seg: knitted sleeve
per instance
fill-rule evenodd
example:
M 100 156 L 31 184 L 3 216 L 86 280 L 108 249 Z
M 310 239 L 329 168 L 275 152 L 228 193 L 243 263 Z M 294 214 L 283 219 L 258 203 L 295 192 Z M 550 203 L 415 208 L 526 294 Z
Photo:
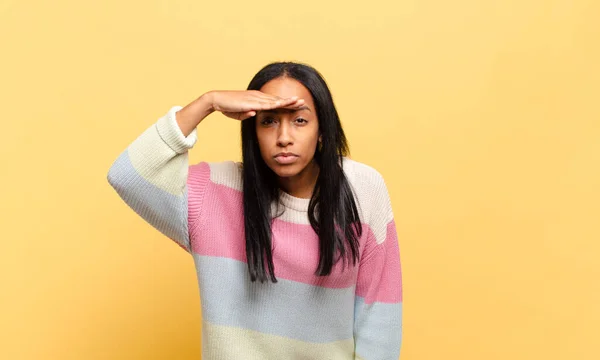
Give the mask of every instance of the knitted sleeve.
M 191 252 L 188 222 L 188 188 L 187 184 L 189 167 L 188 150 L 194 146 L 197 140 L 196 128 L 185 138 L 176 122 L 175 113 L 180 110 L 181 106 L 175 106 L 145 131 L 127 147 L 114 162 L 108 172 L 108 181 L 124 202 L 147 222 L 187 251 Z
M 355 349 L 355 359 L 368 360 L 395 360 L 399 358 L 402 334 L 402 280 L 398 239 L 388 191 L 383 179 L 377 172 L 372 184 L 371 212 L 368 219 L 369 231 L 366 245 L 360 260 L 355 300 L 355 320 L 354 327 Z

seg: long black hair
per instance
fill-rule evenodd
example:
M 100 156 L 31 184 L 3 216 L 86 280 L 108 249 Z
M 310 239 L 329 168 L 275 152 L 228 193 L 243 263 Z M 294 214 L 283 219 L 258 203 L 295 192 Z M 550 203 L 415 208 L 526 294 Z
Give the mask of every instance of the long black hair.
M 319 237 L 319 263 L 314 275 L 325 276 L 330 274 L 334 265 L 340 258 L 352 260 L 354 266 L 359 258 L 359 239 L 362 235 L 362 228 L 352 189 L 343 171 L 342 158 L 349 154 L 348 144 L 328 86 L 320 73 L 309 65 L 290 62 L 276 62 L 263 67 L 249 83 L 248 90 L 259 90 L 269 81 L 279 77 L 287 77 L 295 79 L 304 85 L 312 95 L 317 113 L 321 143 L 315 151 L 314 159 L 320 168 L 319 173 L 308 208 L 308 215 L 311 226 Z M 271 226 L 275 216 L 271 213 L 273 201 L 278 201 L 279 187 L 276 174 L 269 168 L 261 157 L 255 125 L 256 116 L 242 121 L 241 129 L 243 166 L 243 203 L 247 262 L 251 280 L 264 282 L 269 279 L 273 282 L 278 282 L 275 277 L 272 251 Z

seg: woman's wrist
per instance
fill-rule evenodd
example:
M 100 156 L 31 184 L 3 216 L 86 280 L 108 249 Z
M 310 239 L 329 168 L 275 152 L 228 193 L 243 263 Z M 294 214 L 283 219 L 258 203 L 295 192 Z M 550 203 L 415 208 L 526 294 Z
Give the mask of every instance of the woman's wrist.
M 176 113 L 176 121 L 183 134 L 187 137 L 204 119 L 214 111 L 211 91 L 202 95 L 198 98 L 184 107 Z

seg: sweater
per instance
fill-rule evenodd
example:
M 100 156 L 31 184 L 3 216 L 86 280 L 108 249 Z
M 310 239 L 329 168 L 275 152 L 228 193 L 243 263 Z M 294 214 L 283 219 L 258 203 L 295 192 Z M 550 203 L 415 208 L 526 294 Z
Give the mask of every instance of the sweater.
M 402 281 L 398 240 L 389 194 L 381 174 L 371 167 L 346 157 L 342 157 L 342 168 L 353 190 L 363 229 L 359 242 L 359 260 L 356 264 L 337 262 L 329 276 L 315 276 L 319 257 L 319 238 L 310 225 L 308 217 L 309 199 L 295 197 L 281 190 L 277 206 L 281 215 L 272 221 L 272 241 L 274 269 L 278 283 L 251 282 L 248 272 L 245 247 L 242 187 L 242 164 L 234 161 L 189 163 L 188 152 L 197 143 L 197 129 L 185 137 L 176 123 L 175 115 L 182 107 L 174 106 L 131 143 L 118 157 L 108 171 L 108 181 L 123 201 L 143 219 L 192 256 L 197 274 L 202 315 L 201 350 L 203 360 L 292 360 L 296 359 L 317 360 L 395 360 L 399 358 L 402 329 Z

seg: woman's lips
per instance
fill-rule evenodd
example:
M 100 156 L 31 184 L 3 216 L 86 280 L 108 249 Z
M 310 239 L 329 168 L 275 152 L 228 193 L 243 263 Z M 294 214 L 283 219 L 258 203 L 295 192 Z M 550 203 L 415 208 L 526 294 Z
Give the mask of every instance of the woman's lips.
M 274 157 L 275 161 L 282 165 L 295 163 L 299 157 L 296 155 L 291 154 L 289 155 L 278 155 Z

